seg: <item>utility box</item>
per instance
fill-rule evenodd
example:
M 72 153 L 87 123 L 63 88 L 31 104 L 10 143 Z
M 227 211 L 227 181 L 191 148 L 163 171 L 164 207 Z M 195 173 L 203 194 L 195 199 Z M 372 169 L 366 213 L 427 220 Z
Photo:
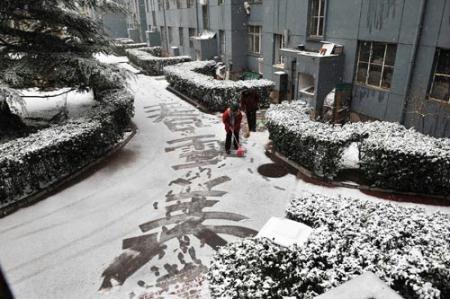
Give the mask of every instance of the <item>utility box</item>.
M 195 60 L 212 60 L 216 56 L 218 56 L 218 52 L 217 41 L 215 33 L 211 32 L 203 32 L 200 36 L 192 37 L 195 53 Z
M 133 28 L 129 28 L 127 29 L 128 35 L 128 37 L 134 41 L 135 43 L 139 43 L 141 41 L 139 31 L 139 29 Z
M 343 79 L 343 69 L 344 63 L 343 46 L 325 42 L 320 52 L 308 51 L 302 48 L 296 49 L 281 49 L 282 53 L 291 60 L 296 60 L 294 79 L 295 81 L 295 90 L 296 92 L 295 99 L 305 101 L 311 106 L 312 110 L 311 116 L 315 119 L 320 119 L 323 115 L 323 108 L 326 96 L 339 84 L 341 84 Z
M 159 32 L 154 30 L 148 30 L 150 31 L 146 31 L 147 46 L 150 47 L 162 46 L 161 45 L 161 37 Z

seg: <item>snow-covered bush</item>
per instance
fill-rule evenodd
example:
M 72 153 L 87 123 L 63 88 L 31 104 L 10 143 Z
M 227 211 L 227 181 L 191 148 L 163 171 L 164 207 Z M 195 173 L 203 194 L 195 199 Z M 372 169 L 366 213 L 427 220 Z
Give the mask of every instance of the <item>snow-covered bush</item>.
M 133 114 L 133 96 L 125 89 L 103 90 L 97 94 L 98 105 L 83 118 L 72 120 L 61 125 L 56 125 L 39 131 L 26 137 L 16 139 L 0 145 L 0 208 L 4 208 L 37 191 L 38 191 L 85 166 L 104 154 L 122 138 L 124 130 L 128 126 Z
M 274 148 L 288 158 L 300 164 L 320 176 L 330 177 L 331 178 L 335 176 L 340 168 L 340 163 L 343 152 L 348 145 L 356 139 L 353 131 L 346 126 L 332 126 L 328 124 L 314 121 L 310 119 L 309 113 L 310 107 L 298 101 L 291 103 L 283 103 L 279 105 L 272 105 L 266 114 L 267 121 L 267 125 Z
M 131 62 L 141 68 L 146 74 L 151 76 L 158 75 L 162 75 L 164 66 L 172 65 L 184 62 L 192 61 L 191 60 L 190 56 L 163 57 L 161 57 L 161 47 L 140 47 L 142 48 L 130 49 L 125 51 L 127 56 Z
M 215 255 L 208 274 L 212 295 L 219 297 L 246 298 L 281 298 L 281 296 L 294 296 L 298 298 L 313 298 L 367 271 L 371 271 L 406 299 L 450 298 L 450 223 L 448 215 L 438 213 L 430 214 L 420 209 L 406 208 L 384 203 L 376 203 L 341 197 L 328 197 L 318 194 L 304 194 L 293 200 L 287 210 L 287 217 L 314 227 L 314 231 L 305 245 L 301 247 L 282 248 L 268 240 L 260 239 L 246 239 L 221 248 Z
M 114 43 L 112 47 L 113 53 L 119 56 L 126 56 L 126 50 L 129 49 L 140 48 L 145 47 L 148 45 L 145 43 L 135 43 L 133 40 L 129 39 L 123 39 L 119 38 L 114 40 Z
M 364 129 L 371 131 L 368 136 L 361 144 L 360 150 L 361 156 L 360 165 L 361 169 L 365 176 L 372 185 L 378 187 L 408 192 L 412 192 L 429 194 L 450 195 L 450 139 L 429 137 L 411 129 L 408 130 L 401 126 L 394 130 L 378 130 L 374 131 L 370 124 L 366 124 Z
M 193 62 L 183 63 L 172 66 L 165 67 L 164 72 L 167 80 L 172 88 L 198 101 L 212 111 L 224 111 L 231 103 L 239 100 L 240 93 L 245 90 L 254 90 L 260 95 L 260 104 L 265 107 L 269 101 L 269 94 L 274 86 L 273 82 L 265 79 L 255 80 L 241 80 L 237 81 L 225 80 L 217 80 L 212 77 L 214 73 L 215 65 L 215 61 L 197 61 Z
M 372 187 L 377 187 L 406 192 L 446 195 L 450 194 L 450 139 L 430 137 L 396 123 L 378 121 L 365 123 L 361 122 L 335 126 L 311 120 L 308 114 L 310 109 L 307 105 L 299 102 L 294 102 L 271 106 L 266 115 L 271 139 L 275 149 L 285 156 L 321 176 L 333 177 L 340 171 L 342 154 L 351 142 L 358 141 L 359 145 L 361 172 Z

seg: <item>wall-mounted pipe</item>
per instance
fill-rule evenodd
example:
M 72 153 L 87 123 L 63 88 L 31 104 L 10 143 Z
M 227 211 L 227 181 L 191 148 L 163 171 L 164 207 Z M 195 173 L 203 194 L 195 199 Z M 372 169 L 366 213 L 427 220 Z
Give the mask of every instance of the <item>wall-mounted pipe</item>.
M 402 113 L 400 123 L 404 124 L 406 116 L 407 111 L 408 99 L 411 93 L 410 91 L 412 83 L 413 74 L 415 69 L 417 53 L 420 43 L 424 21 L 426 9 L 427 0 L 422 0 L 419 12 L 419 22 L 418 26 L 416 30 L 416 34 L 414 43 L 410 58 L 410 69 L 408 73 L 406 83 L 407 81 L 406 87 L 404 93 L 404 99 L 402 105 Z

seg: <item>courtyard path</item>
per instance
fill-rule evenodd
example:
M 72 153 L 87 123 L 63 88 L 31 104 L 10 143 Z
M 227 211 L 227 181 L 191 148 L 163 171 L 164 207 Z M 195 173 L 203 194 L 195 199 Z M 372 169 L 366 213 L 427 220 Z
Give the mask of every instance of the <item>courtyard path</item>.
M 263 152 L 268 136 L 267 132 L 253 134 L 243 142 L 249 153 L 245 158 L 223 157 L 224 132 L 219 115 L 204 114 L 166 90 L 167 82 L 163 79 L 139 75 L 129 83 L 136 94 L 136 113 L 134 121 L 139 130 L 129 144 L 82 180 L 34 205 L 20 210 L 0 220 L 0 263 L 17 298 L 140 298 L 208 298 L 204 273 L 214 251 L 217 247 L 242 237 L 253 236 L 271 216 L 283 216 L 289 198 L 304 190 L 333 194 L 341 194 L 378 200 L 354 190 L 317 186 L 304 182 L 289 174 L 276 178 L 269 178 L 258 174 L 257 167 L 271 162 Z

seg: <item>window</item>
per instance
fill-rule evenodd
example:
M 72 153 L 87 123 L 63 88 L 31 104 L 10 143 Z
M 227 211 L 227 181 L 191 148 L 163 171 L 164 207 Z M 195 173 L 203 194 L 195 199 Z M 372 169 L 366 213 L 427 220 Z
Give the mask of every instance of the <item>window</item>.
M 183 29 L 181 26 L 179 29 L 179 42 L 180 46 L 184 46 L 184 34 Z
M 163 0 L 157 0 L 158 4 L 158 10 L 161 11 L 163 10 Z
M 189 8 L 195 7 L 194 6 L 194 1 L 196 0 L 186 0 L 187 4 L 186 2 L 186 7 Z
M 167 46 L 166 45 L 166 35 L 165 28 L 166 27 L 162 26 L 160 28 L 161 39 L 163 47 Z
M 360 42 L 359 45 L 357 69 L 356 78 L 356 82 L 385 89 L 390 89 L 394 68 L 397 46 L 393 44 L 374 42 Z
M 222 5 L 224 2 L 224 0 L 218 0 L 218 5 Z
M 176 0 L 176 5 L 177 9 L 183 8 L 182 7 L 182 5 L 181 0 Z
M 248 51 L 251 53 L 259 54 L 261 53 L 260 48 L 261 50 L 261 26 L 253 26 L 249 25 L 248 28 Z
M 169 44 L 172 44 L 173 42 L 173 27 L 168 27 L 168 38 Z
M 285 47 L 285 40 L 283 35 L 281 34 L 275 34 L 274 37 L 274 51 L 273 64 L 278 65 L 284 65 L 285 61 L 285 58 L 280 50 Z
M 450 49 L 442 49 L 438 48 L 435 55 L 433 76 L 432 79 L 429 94 L 430 98 L 442 101 L 450 104 Z
M 309 20 L 310 18 L 309 27 L 309 35 L 315 37 L 322 37 L 324 34 L 324 27 L 325 5 L 325 0 L 311 0 L 310 5 L 310 11 Z
M 219 47 L 220 55 L 223 56 L 225 55 L 225 45 L 226 47 L 225 41 L 225 31 L 223 30 L 219 30 Z
M 192 48 L 194 47 L 193 43 L 193 39 L 192 41 L 191 37 L 195 37 L 196 35 L 196 29 L 194 28 L 189 28 L 189 47 Z
M 165 9 L 168 10 L 170 9 L 170 1 L 169 0 L 165 0 Z
M 208 5 L 202 5 L 202 11 L 203 25 L 203 29 L 209 29 L 209 10 Z

